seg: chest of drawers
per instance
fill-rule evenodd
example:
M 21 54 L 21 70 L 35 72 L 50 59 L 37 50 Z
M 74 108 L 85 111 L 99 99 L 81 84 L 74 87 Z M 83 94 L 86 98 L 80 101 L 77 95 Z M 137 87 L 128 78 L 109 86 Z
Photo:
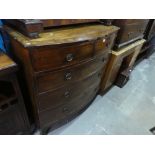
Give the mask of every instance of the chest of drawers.
M 30 133 L 30 126 L 24 103 L 23 104 L 23 100 L 15 73 L 17 69 L 17 66 L 7 55 L 0 53 L 0 135 L 28 134 Z
M 30 39 L 19 33 L 11 29 L 12 28 L 5 27 L 6 32 L 10 35 L 15 58 L 23 68 L 25 75 L 27 84 L 29 89 L 29 93 L 31 97 L 35 119 L 37 126 L 41 129 L 42 133 L 46 133 L 49 128 L 53 129 L 68 121 L 73 118 L 77 115 L 87 107 L 95 97 L 99 89 L 102 76 L 104 75 L 105 65 L 108 59 L 108 55 L 111 50 L 118 28 L 114 26 L 109 27 L 101 25 L 89 25 L 85 26 L 81 26 L 68 28 L 57 29 L 53 29 L 50 31 L 39 34 L 39 38 L 35 39 Z

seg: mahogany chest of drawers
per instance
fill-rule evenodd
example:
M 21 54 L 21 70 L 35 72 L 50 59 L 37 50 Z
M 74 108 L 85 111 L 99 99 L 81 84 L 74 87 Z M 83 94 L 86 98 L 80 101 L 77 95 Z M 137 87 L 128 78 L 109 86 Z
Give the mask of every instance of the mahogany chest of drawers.
M 21 134 L 29 134 L 30 132 L 30 126 L 29 122 L 25 108 L 23 101 L 23 100 L 19 87 L 15 74 L 16 70 L 17 70 L 17 66 L 9 57 L 4 54 L 0 53 L 0 135 L 4 135 Z
M 115 44 L 115 49 L 120 48 L 124 46 L 134 42 L 135 41 L 143 38 L 144 37 L 144 33 L 147 27 L 149 20 L 147 19 L 116 19 L 114 20 L 103 20 L 104 24 L 113 25 L 120 27 L 120 29 L 117 36 Z
M 101 79 L 104 73 L 105 65 L 108 59 L 109 52 L 111 52 L 111 49 L 118 30 L 118 28 L 114 26 L 109 27 L 98 24 L 96 25 L 90 25 L 84 26 L 70 27 L 58 29 L 53 29 L 49 31 L 45 32 L 39 34 L 39 38 L 35 39 L 31 39 L 26 37 L 18 32 L 11 29 L 12 28 L 5 27 L 5 29 L 11 37 L 11 43 L 13 48 L 14 54 L 17 60 L 22 66 L 24 71 L 32 102 L 35 119 L 37 125 L 41 130 L 43 134 L 47 132 L 49 128 L 54 129 L 62 124 L 66 123 L 77 115 L 85 109 L 91 102 L 95 97 L 100 87 Z

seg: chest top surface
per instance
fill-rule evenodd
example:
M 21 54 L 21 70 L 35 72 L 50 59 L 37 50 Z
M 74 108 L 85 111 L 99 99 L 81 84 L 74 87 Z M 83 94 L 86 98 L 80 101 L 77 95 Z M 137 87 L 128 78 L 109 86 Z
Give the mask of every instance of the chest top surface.
M 118 27 L 114 26 L 106 26 L 99 24 L 95 24 L 97 25 L 91 25 L 74 27 L 60 28 L 49 30 L 42 32 L 39 34 L 39 38 L 33 39 L 29 38 L 14 30 L 6 26 L 5 29 L 8 33 L 25 47 L 41 46 L 48 45 L 54 45 L 66 43 L 73 43 L 85 41 L 94 40 L 98 38 L 107 36 L 108 35 L 118 31 L 119 29 Z
M 5 54 L 1 52 L 0 53 L 0 72 L 2 72 L 10 69 L 15 68 L 17 67 L 16 63 L 12 60 Z

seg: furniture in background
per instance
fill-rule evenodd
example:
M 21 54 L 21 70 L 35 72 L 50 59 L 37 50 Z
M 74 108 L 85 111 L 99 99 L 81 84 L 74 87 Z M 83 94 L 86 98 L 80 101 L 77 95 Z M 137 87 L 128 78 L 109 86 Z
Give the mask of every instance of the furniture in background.
M 155 20 L 153 19 L 149 20 L 149 21 L 148 25 L 144 34 L 144 39 L 145 37 L 146 41 L 143 46 L 138 57 L 136 61 L 136 65 L 137 64 L 143 60 L 143 59 L 147 58 L 155 51 L 154 46 L 155 48 Z
M 0 134 L 2 135 L 21 134 L 30 134 L 30 126 L 26 111 L 22 96 L 15 73 L 17 71 L 17 67 L 16 63 L 11 60 L 8 56 L 1 52 L 0 53 Z
M 105 75 L 102 80 L 100 94 L 104 94 L 114 83 L 118 86 L 120 87 L 124 86 L 124 84 L 128 81 L 129 77 L 134 65 L 136 59 L 141 49 L 141 48 L 145 41 L 143 38 L 142 40 L 136 41 L 136 42 L 131 44 L 127 46 L 126 46 L 118 51 L 112 51 L 112 53 L 105 72 Z
M 144 37 L 144 33 L 147 27 L 149 20 L 147 19 L 118 19 L 112 20 L 108 19 L 106 20 L 102 20 L 104 24 L 109 25 L 114 25 L 120 27 L 120 29 L 116 38 L 115 44 L 114 46 L 115 50 L 130 44 L 131 43 L 132 43 L 138 40 L 143 38 Z

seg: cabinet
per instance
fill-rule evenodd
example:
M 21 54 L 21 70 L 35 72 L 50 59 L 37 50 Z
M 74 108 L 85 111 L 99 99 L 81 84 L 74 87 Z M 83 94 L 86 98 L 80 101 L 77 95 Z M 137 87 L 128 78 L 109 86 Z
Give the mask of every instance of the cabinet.
M 0 53 L 0 134 L 3 135 L 22 134 L 29 134 L 30 132 L 30 126 L 24 103 L 23 100 L 15 73 L 17 69 L 17 66 L 7 55 Z
M 72 119 L 83 111 L 91 102 L 96 96 L 100 88 L 101 79 L 104 75 L 105 65 L 108 59 L 115 38 L 118 30 L 118 28 L 114 26 L 105 26 L 98 24 L 95 25 L 79 26 L 67 28 L 66 27 L 59 29 L 53 29 L 46 32 L 39 33 L 39 38 L 33 39 L 29 38 L 14 30 L 8 27 L 5 27 L 5 30 L 9 35 L 11 39 L 11 43 L 13 48 L 13 52 L 16 59 L 23 68 L 25 75 L 29 93 L 33 107 L 33 110 L 35 118 L 35 122 L 41 130 L 43 134 L 48 132 L 49 128 L 54 129 L 67 122 Z

